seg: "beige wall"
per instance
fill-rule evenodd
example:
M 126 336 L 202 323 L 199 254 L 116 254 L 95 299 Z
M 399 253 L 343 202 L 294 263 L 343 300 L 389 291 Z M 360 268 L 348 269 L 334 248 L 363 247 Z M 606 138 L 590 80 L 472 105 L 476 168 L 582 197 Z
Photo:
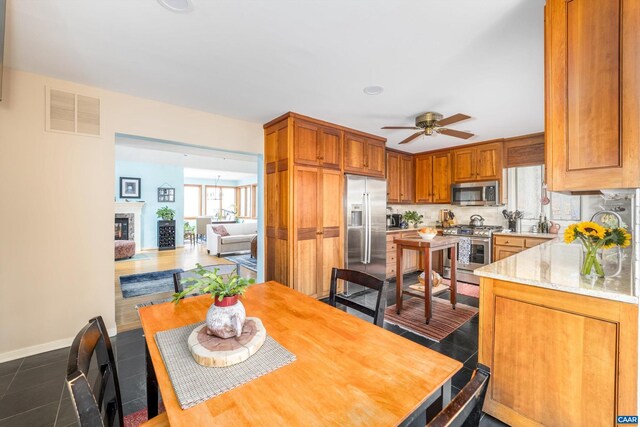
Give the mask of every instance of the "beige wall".
M 1 185 L 0 236 L 0 362 L 22 356 L 68 345 L 75 334 L 89 318 L 98 314 L 102 315 L 111 331 L 115 331 L 114 296 L 113 226 L 114 134 L 122 133 L 162 139 L 203 146 L 257 153 L 262 153 L 262 129 L 261 125 L 98 89 L 4 68 L 4 95 L 0 107 L 0 181 Z M 45 132 L 45 85 L 101 98 L 102 108 L 102 138 Z

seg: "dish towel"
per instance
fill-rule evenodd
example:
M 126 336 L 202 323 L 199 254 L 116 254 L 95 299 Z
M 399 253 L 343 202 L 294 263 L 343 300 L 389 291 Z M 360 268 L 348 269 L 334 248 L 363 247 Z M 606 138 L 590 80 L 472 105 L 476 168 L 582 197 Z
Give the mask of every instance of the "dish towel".
M 471 239 L 467 237 L 462 237 L 459 239 L 458 250 L 458 263 L 463 264 L 470 264 L 471 244 Z

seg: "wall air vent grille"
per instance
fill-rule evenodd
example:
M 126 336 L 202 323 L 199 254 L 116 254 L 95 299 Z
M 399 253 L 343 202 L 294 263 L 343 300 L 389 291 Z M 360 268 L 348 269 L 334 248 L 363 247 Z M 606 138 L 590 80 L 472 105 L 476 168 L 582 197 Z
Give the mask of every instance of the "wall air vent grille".
M 71 133 L 94 136 L 100 136 L 100 99 L 61 90 L 47 88 L 46 131 Z

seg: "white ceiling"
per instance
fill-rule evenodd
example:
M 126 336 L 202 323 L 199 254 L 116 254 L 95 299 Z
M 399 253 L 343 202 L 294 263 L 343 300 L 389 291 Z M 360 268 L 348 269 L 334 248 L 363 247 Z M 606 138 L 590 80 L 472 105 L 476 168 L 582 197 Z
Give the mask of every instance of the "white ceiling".
M 414 116 L 425 111 L 438 111 L 446 116 L 461 112 L 474 118 L 451 127 L 478 135 L 467 141 L 440 135 L 429 138 L 422 137 L 402 148 L 414 152 L 471 142 L 543 131 L 543 0 L 193 0 L 194 11 L 184 14 L 172 13 L 153 0 L 8 0 L 6 62 L 11 67 L 261 123 L 290 110 L 388 137 L 391 148 L 411 131 L 380 131 L 384 125 L 412 125 Z M 385 91 L 376 97 L 363 94 L 364 86 L 382 85 Z
M 184 177 L 186 178 L 203 179 L 214 180 L 218 179 L 226 181 L 237 181 L 246 179 L 251 178 L 257 178 L 257 175 L 254 173 L 250 173 L 232 172 L 220 170 L 215 170 L 192 168 L 184 168 Z

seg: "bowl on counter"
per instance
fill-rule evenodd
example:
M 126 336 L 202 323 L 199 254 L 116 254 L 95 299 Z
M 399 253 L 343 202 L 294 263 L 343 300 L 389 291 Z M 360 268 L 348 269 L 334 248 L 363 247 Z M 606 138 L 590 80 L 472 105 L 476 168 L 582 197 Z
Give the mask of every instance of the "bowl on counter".
M 425 233 L 418 231 L 418 233 L 422 239 L 427 240 L 431 240 L 438 235 L 436 234 L 438 233 L 429 233 L 431 232 Z

